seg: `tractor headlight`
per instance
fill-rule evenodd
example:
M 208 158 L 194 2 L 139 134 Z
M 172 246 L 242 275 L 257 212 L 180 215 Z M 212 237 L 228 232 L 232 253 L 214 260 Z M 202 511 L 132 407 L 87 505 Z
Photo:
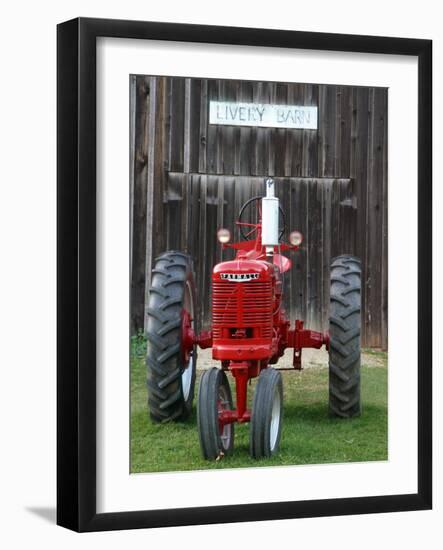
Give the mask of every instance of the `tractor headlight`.
M 301 232 L 297 231 L 292 231 L 289 236 L 289 240 L 290 244 L 294 246 L 298 246 L 302 243 L 303 239 L 303 236 Z
M 229 242 L 231 238 L 231 235 L 229 230 L 225 228 L 222 228 L 217 231 L 217 238 L 220 243 L 225 244 Z

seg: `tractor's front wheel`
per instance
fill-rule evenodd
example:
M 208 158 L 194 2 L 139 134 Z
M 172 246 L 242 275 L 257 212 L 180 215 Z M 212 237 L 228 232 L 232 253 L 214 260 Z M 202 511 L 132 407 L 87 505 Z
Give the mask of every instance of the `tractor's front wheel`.
M 156 260 L 152 274 L 148 305 L 147 336 L 148 342 L 146 363 L 147 363 L 148 406 L 151 418 L 158 422 L 184 419 L 191 413 L 194 394 L 197 355 L 195 345 L 191 351 L 183 350 L 183 341 L 184 323 L 189 323 L 192 329 L 196 313 L 195 306 L 195 286 L 191 257 L 179 251 L 169 251 L 160 255 Z
M 360 389 L 360 366 L 361 346 L 360 341 L 361 319 L 361 267 L 359 258 L 348 255 L 344 255 L 333 259 L 331 266 L 330 314 L 329 374 L 329 410 L 331 415 L 346 418 L 357 416 L 361 414 Z
M 214 367 L 204 372 L 201 379 L 199 388 L 197 408 L 197 419 L 199 436 L 202 453 L 205 459 L 212 460 L 219 459 L 232 452 L 234 443 L 234 423 L 221 424 L 220 417 L 223 411 L 228 411 L 233 409 L 233 404 L 231 392 L 228 380 L 224 371 Z
M 250 453 L 252 457 L 257 459 L 265 457 L 271 457 L 278 451 L 281 435 L 283 406 L 283 390 L 281 374 L 275 369 L 268 367 L 260 373 L 255 391 L 252 411 L 250 431 Z

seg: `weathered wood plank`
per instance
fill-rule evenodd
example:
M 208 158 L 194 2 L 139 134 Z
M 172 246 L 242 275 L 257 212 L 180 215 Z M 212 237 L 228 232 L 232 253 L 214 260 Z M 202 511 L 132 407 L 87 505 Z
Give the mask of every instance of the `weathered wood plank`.
M 201 109 L 202 79 L 190 79 L 189 102 L 189 167 L 188 172 L 199 172 L 199 161 L 201 142 L 200 126 L 201 122 Z
M 203 307 L 203 311 L 208 313 L 203 317 L 208 325 L 211 313 L 212 295 L 212 288 L 211 279 L 213 266 L 220 260 L 220 251 L 221 247 L 216 238 L 218 213 L 219 207 L 219 182 L 223 178 L 213 177 L 207 177 L 206 182 L 206 222 L 204 228 L 206 245 L 205 249 L 206 253 L 204 257 L 205 269 L 205 275 L 198 286 L 200 294 L 203 298 L 201 301 Z
M 235 184 L 236 178 L 232 177 L 224 177 L 220 179 L 220 185 L 223 189 L 223 194 L 222 213 L 220 227 L 228 228 L 235 240 L 237 237 L 237 230 L 235 224 L 237 218 L 238 212 L 235 207 Z M 230 249 L 221 249 L 221 260 L 226 261 L 234 258 L 234 251 Z
M 169 170 L 174 171 L 184 171 L 184 149 L 185 127 L 185 78 L 170 78 L 169 101 L 169 106 L 170 128 L 169 136 L 170 140 L 169 153 Z
M 266 176 L 269 171 L 268 167 L 269 159 L 269 141 L 270 129 L 268 128 L 255 127 L 252 131 L 253 135 L 255 135 L 255 149 L 254 156 L 255 162 L 252 168 L 252 175 Z M 253 85 L 253 103 L 270 103 L 270 91 L 267 83 L 263 82 L 255 82 Z
M 307 186 L 307 210 L 309 214 L 308 218 L 307 235 L 308 235 L 307 242 L 308 267 L 307 272 L 307 288 L 308 292 L 307 299 L 307 313 L 306 322 L 308 326 L 314 329 L 319 329 L 319 312 L 321 312 L 321 294 L 319 291 L 319 283 L 321 276 L 319 265 L 321 258 L 319 258 L 319 251 L 321 235 L 319 228 L 321 223 L 317 192 L 317 180 L 311 180 Z
M 190 230 L 188 244 L 188 249 L 194 261 L 194 268 L 197 279 L 200 275 L 200 260 L 199 256 L 200 238 L 201 203 L 200 198 L 200 175 L 196 174 L 191 174 L 189 177 L 189 195 L 190 193 L 189 207 L 191 211 L 190 220 Z
M 383 350 L 388 350 L 388 205 L 389 207 L 388 198 L 388 122 L 387 118 L 388 108 L 388 90 L 385 90 L 383 107 L 382 105 L 381 109 L 385 117 L 383 129 L 383 162 L 382 193 L 382 202 L 381 206 L 382 214 L 382 252 L 381 261 L 382 265 L 381 288 L 381 326 L 379 329 L 381 336 L 381 345 Z
M 237 132 L 239 138 L 239 128 L 232 126 L 221 126 L 218 128 L 219 134 L 219 160 L 217 172 L 226 175 L 233 174 L 235 173 L 236 141 L 235 137 Z M 227 101 L 236 102 L 238 84 L 235 81 L 227 80 L 220 83 L 219 101 Z
M 207 200 L 207 186 L 208 176 L 202 174 L 198 179 L 199 198 L 200 206 L 199 210 L 200 216 L 198 227 L 197 255 L 193 257 L 197 259 L 197 287 L 199 295 L 198 306 L 200 309 L 199 314 L 201 319 L 206 319 L 209 312 L 209 301 L 207 297 L 207 289 L 209 284 L 212 267 L 209 263 L 206 255 L 214 248 L 210 246 L 211 242 L 206 230 L 207 220 L 207 210 L 206 206 Z
M 209 120 L 207 120 L 207 144 L 206 153 L 207 157 L 206 170 L 207 174 L 216 174 L 218 167 L 217 163 L 218 153 L 218 142 L 219 128 L 217 125 L 209 124 Z M 209 105 L 209 101 L 217 101 L 219 98 L 219 88 L 218 81 L 214 80 L 207 80 L 208 96 L 207 100 Z M 208 106 L 205 107 L 208 111 Z
M 280 204 L 282 207 L 284 213 L 286 229 L 282 239 L 283 241 L 287 242 L 288 236 L 293 227 L 292 210 L 291 206 L 292 198 L 292 189 L 293 185 L 290 179 L 276 178 L 275 183 L 276 196 L 280 199 Z M 296 289 L 293 283 L 293 278 L 290 273 L 286 273 L 283 280 L 284 288 L 284 307 L 290 316 L 296 300 Z M 281 218 L 279 223 L 282 223 Z
M 318 175 L 321 177 L 341 177 L 336 172 L 337 154 L 336 150 L 337 104 L 337 87 L 321 85 L 319 88 L 319 129 L 318 164 L 319 162 Z
M 167 192 L 165 196 L 165 202 L 164 207 L 166 211 L 166 217 L 167 221 L 166 226 L 166 248 L 170 250 L 180 250 L 182 246 L 181 238 L 181 234 L 184 228 L 182 222 L 182 208 L 181 208 L 183 200 L 182 190 L 183 186 L 183 177 L 177 177 L 173 174 L 168 174 L 168 185 Z
M 200 106 L 200 131 L 199 158 L 199 167 L 198 172 L 203 173 L 207 172 L 207 154 L 208 132 L 208 82 L 206 79 L 201 81 Z
M 303 130 L 297 129 L 287 129 L 285 162 L 285 166 L 284 171 L 286 176 L 290 176 L 295 177 L 302 176 L 303 142 Z M 288 87 L 287 100 L 287 104 L 294 105 L 304 105 L 304 85 L 300 84 L 290 84 Z
M 252 127 L 240 127 L 240 148 L 239 152 L 240 158 L 240 175 L 247 176 L 252 174 L 253 150 L 253 144 Z M 239 100 L 243 102 L 252 102 L 253 98 L 253 86 L 251 82 L 245 81 L 241 81 L 239 87 Z
M 341 244 L 337 254 L 348 254 L 357 255 L 356 248 L 356 233 L 355 229 L 358 221 L 356 197 L 354 188 L 355 184 L 354 180 L 350 181 L 341 179 L 338 185 L 339 193 L 339 202 L 338 206 L 339 210 L 339 227 L 338 242 Z
M 135 185 L 134 181 L 135 153 L 135 134 L 137 113 L 136 102 L 136 93 L 137 79 L 136 75 L 130 75 L 130 130 L 129 128 L 130 141 L 129 148 L 130 146 L 130 173 L 129 177 L 130 193 L 130 243 L 134 242 L 133 241 L 134 218 L 133 216 L 134 202 L 134 189 Z M 130 280 L 132 280 L 133 254 L 133 250 L 130 246 Z
M 320 185 L 322 190 L 321 204 L 322 212 L 322 235 L 323 243 L 321 251 L 322 261 L 321 271 L 322 275 L 322 282 L 321 287 L 322 297 L 321 320 L 323 331 L 329 330 L 329 312 L 330 290 L 330 266 L 332 257 L 331 254 L 331 239 L 332 233 L 331 229 L 333 205 L 332 198 L 332 188 L 337 185 L 335 180 L 322 180 Z
M 319 177 L 318 166 L 318 142 L 320 132 L 317 130 L 303 130 L 302 132 L 303 140 L 301 176 L 306 177 Z M 307 84 L 304 87 L 304 98 L 303 105 L 318 106 L 319 85 Z M 345 173 L 341 176 L 346 177 Z
M 151 279 L 151 272 L 153 256 L 153 230 L 154 216 L 158 217 L 158 213 L 154 212 L 155 201 L 154 188 L 155 182 L 154 178 L 156 161 L 155 156 L 156 132 L 156 117 L 155 115 L 157 107 L 157 89 L 158 77 L 150 77 L 149 113 L 148 122 L 146 133 L 148 141 L 148 160 L 147 183 L 147 196 L 146 219 L 145 229 L 146 233 L 146 246 L 145 269 L 145 302 L 149 291 Z M 135 232 L 140 229 L 140 225 L 135 225 Z M 143 329 L 145 325 L 141 325 L 137 329 Z M 146 306 L 145 308 L 145 323 L 146 321 Z
M 276 128 L 271 131 L 270 156 L 270 162 L 269 173 L 275 176 L 279 176 L 281 177 L 285 175 L 284 169 L 285 163 L 286 145 L 287 131 L 284 129 Z M 287 100 L 287 85 L 280 83 L 275 83 L 275 102 L 278 104 L 285 104 Z
M 343 252 L 342 249 L 342 244 L 340 241 L 340 219 L 341 209 L 339 208 L 340 198 L 340 180 L 333 180 L 333 183 L 331 187 L 331 223 L 329 231 L 330 231 L 331 249 L 331 259 L 339 255 Z
M 369 318 L 366 312 L 366 290 L 368 283 L 366 253 L 368 227 L 367 224 L 367 195 L 368 191 L 367 170 L 368 161 L 367 157 L 368 151 L 368 111 L 369 107 L 368 100 L 368 88 L 358 87 L 360 88 L 353 88 L 352 97 L 351 145 L 350 172 L 350 176 L 355 182 L 355 195 L 357 203 L 358 214 L 356 225 L 356 255 L 362 260 L 362 310 L 363 314 L 362 329 L 362 340 L 366 342 L 367 327 Z
M 339 86 L 337 89 L 337 110 L 336 123 L 337 127 L 336 132 L 336 160 L 335 173 L 337 177 L 345 177 L 350 174 L 351 142 L 352 105 L 352 87 L 348 86 Z
M 144 319 L 145 267 L 146 239 L 146 227 L 148 168 L 148 142 L 146 129 L 149 117 L 149 99 L 150 89 L 148 77 L 132 77 L 130 82 L 131 92 L 137 116 L 131 117 L 131 126 L 130 131 L 133 153 L 131 157 L 131 215 L 131 221 L 138 229 L 134 233 L 132 229 L 131 280 L 131 332 L 136 332 L 139 327 L 143 327 Z
M 308 303 L 308 220 L 309 219 L 307 198 L 308 196 L 307 189 L 308 183 L 305 181 L 297 179 L 292 180 L 292 188 L 290 210 L 290 216 L 292 223 L 291 229 L 300 231 L 304 235 L 304 240 L 299 250 L 292 255 L 293 267 L 290 274 L 291 285 L 293 290 L 292 294 L 295 299 L 295 311 L 292 311 L 291 317 L 303 320 L 307 319 Z M 286 303 L 287 310 L 291 312 L 293 305 Z
M 190 173 L 191 153 L 191 86 L 191 81 L 190 77 L 185 79 L 184 102 L 184 138 L 183 153 L 184 157 L 183 162 L 183 173 Z
M 385 103 L 386 90 L 381 88 L 370 89 L 369 97 L 370 111 L 368 148 L 368 179 L 367 212 L 368 226 L 372 230 L 368 232 L 367 239 L 366 260 L 368 279 L 366 298 L 367 310 L 367 341 L 371 347 L 382 347 L 382 342 L 380 331 L 382 320 L 382 262 L 375 259 L 382 257 L 383 229 L 383 214 L 382 210 L 383 192 L 384 153 L 385 125 L 385 118 L 383 114 Z

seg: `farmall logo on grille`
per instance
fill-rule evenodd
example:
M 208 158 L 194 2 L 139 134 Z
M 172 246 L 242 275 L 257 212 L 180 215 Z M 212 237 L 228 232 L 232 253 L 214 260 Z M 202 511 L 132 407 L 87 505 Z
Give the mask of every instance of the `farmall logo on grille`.
M 229 273 L 221 273 L 220 275 L 221 279 L 238 282 L 244 282 L 258 279 L 259 277 L 259 273 L 249 273 L 245 274 Z

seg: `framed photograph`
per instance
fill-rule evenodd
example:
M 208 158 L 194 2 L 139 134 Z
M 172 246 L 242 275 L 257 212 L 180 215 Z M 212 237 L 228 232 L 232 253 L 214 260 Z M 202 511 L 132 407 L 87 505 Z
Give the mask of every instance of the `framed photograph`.
M 58 524 L 77 531 L 91 531 L 429 509 L 432 505 L 432 266 L 431 171 L 432 44 L 429 40 L 79 18 L 58 25 Z

